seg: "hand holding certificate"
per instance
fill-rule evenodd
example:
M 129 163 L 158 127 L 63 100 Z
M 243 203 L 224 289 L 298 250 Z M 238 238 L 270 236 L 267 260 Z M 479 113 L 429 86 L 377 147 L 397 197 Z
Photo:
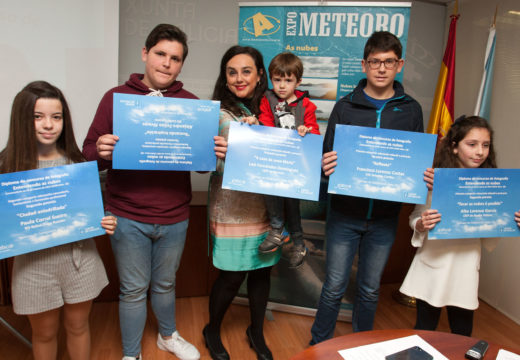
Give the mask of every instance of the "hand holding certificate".
M 236 122 L 231 122 L 230 128 L 224 174 L 222 187 L 227 189 L 310 200 L 318 200 L 320 180 L 320 164 L 322 139 L 320 135 L 308 134 L 303 138 L 293 130 L 253 125 L 253 126 L 246 125 Z
M 96 162 L 86 162 L 77 164 L 4 174 L 0 175 L 0 226 L 3 230 L 3 235 L 0 241 L 0 259 L 47 248 L 99 235 L 106 234 L 100 225 L 104 214 L 100 188 L 98 170 Z
M 431 166 L 435 149 L 436 135 L 376 128 L 341 125 L 337 124 L 334 141 L 334 149 L 337 153 L 337 165 L 330 176 L 328 193 L 411 203 L 426 203 L 427 188 L 423 180 L 423 173 L 425 169 Z M 328 169 L 324 168 L 326 174 Z
M 216 101 L 161 97 L 155 97 L 114 93 L 114 113 L 113 120 L 114 132 L 119 138 L 113 152 L 113 169 L 154 170 L 210 171 L 215 169 L 216 161 L 213 138 L 218 132 L 218 118 L 220 102 Z

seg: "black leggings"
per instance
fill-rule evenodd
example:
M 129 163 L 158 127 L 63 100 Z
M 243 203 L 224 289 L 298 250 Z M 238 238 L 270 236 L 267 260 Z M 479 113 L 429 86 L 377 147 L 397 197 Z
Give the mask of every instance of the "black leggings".
M 473 317 L 475 311 L 453 306 L 447 306 L 448 319 L 450 328 L 452 333 L 467 336 L 471 336 L 473 324 Z M 424 330 L 435 330 L 438 324 L 442 308 L 435 307 L 420 299 L 416 299 L 417 317 L 415 329 Z
M 236 295 L 247 274 L 247 289 L 249 301 L 252 334 L 263 337 L 263 324 L 270 287 L 270 275 L 271 267 L 267 267 L 249 271 L 225 271 L 221 270 L 218 277 L 213 285 L 209 300 L 210 321 L 207 329 L 213 333 L 219 333 L 221 324 L 225 314 L 233 299 Z

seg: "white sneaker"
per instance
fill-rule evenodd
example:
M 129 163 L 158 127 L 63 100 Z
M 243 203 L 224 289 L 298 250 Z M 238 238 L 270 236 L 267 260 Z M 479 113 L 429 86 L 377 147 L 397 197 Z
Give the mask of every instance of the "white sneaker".
M 196 360 L 200 359 L 200 354 L 198 350 L 191 344 L 184 339 L 179 335 L 178 331 L 175 331 L 172 335 L 172 339 L 163 339 L 161 335 L 158 333 L 157 344 L 158 348 L 164 351 L 168 351 L 172 353 L 182 360 Z
M 139 353 L 138 357 L 126 356 L 123 357 L 122 360 L 143 360 L 141 353 L 140 355 Z

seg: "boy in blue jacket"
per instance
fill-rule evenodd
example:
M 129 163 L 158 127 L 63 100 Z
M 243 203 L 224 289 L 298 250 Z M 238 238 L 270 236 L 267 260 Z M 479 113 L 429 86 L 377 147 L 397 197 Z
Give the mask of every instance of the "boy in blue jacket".
M 378 299 L 380 280 L 394 241 L 401 204 L 395 202 L 340 195 L 330 195 L 330 211 L 327 221 L 327 260 L 326 277 L 322 290 L 315 320 L 311 330 L 312 337 L 311 344 L 315 344 L 333 337 L 336 322 L 342 298 L 348 285 L 353 260 L 359 248 L 356 297 L 354 302 L 352 324 L 354 332 L 372 330 Z M 423 132 L 422 110 L 418 102 L 404 92 L 403 86 L 395 78 L 402 70 L 404 62 L 402 58 L 402 46 L 397 36 L 385 31 L 373 33 L 365 45 L 362 66 L 366 78 L 361 80 L 353 91 L 338 101 L 330 116 L 323 146 L 322 170 L 327 177 L 334 171 L 338 157 L 336 152 L 332 151 L 336 124 L 351 125 L 419 132 Z

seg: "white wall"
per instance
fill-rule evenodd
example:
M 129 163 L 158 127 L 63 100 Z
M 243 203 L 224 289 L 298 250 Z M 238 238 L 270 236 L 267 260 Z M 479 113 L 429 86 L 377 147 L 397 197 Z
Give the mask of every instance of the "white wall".
M 495 132 L 495 142 L 499 166 L 503 168 L 520 168 L 520 142 L 518 138 L 520 133 L 520 123 L 518 113 L 518 105 L 520 101 L 520 16 L 509 14 L 509 10 L 520 11 L 520 3 L 516 0 L 459 0 L 459 12 L 461 16 L 458 21 L 457 36 L 455 99 L 455 117 L 463 114 L 472 115 L 479 89 L 489 26 L 492 21 L 496 6 L 499 5 L 496 23 L 496 40 L 495 67 L 490 122 Z M 520 324 L 520 262 L 518 258 L 520 254 L 520 238 L 504 238 L 492 253 L 483 252 L 480 276 L 480 293 L 481 298 Z
M 406 92 L 417 100 L 422 105 L 424 126 L 426 129 L 432 105 L 439 71 L 443 56 L 444 42 L 444 27 L 441 25 L 446 14 L 446 6 L 413 0 L 412 4 L 410 24 L 404 73 L 403 84 Z
M 44 1 L 34 0 L 14 1 L 0 0 L 0 68 L 0 82 L 2 86 L 0 90 L 0 149 L 5 146 L 7 139 L 11 107 L 14 96 L 28 83 L 35 80 L 45 80 L 58 87 L 63 91 L 71 109 L 76 139 L 80 148 L 103 92 L 117 84 L 118 27 L 119 11 L 118 0 L 48 0 Z

